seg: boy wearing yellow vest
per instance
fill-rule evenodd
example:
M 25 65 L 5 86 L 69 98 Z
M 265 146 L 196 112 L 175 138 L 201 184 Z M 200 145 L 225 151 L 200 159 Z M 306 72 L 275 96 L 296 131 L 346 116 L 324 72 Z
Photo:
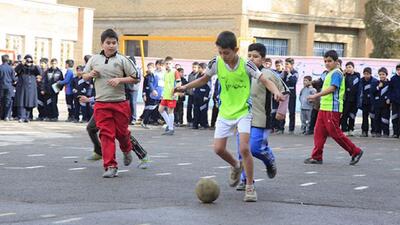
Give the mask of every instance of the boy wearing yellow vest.
M 364 152 L 358 147 L 348 138 L 343 133 L 340 128 L 340 118 L 343 111 L 343 99 L 345 91 L 345 80 L 341 71 L 338 67 L 338 55 L 336 51 L 330 50 L 325 53 L 324 58 L 325 66 L 328 70 L 321 75 L 323 82 L 322 91 L 308 97 L 309 100 L 314 101 L 319 97 L 321 97 L 320 108 L 314 130 L 314 147 L 310 158 L 308 158 L 303 162 L 306 164 L 322 164 L 323 160 L 323 148 L 328 136 L 332 137 L 336 142 L 350 154 L 351 158 L 350 165 L 354 165 L 358 163 Z
M 251 79 L 254 78 L 260 82 L 272 92 L 277 100 L 283 99 L 282 95 L 273 83 L 265 78 L 265 77 L 251 61 L 246 61 L 237 54 L 238 50 L 237 41 L 235 34 L 229 31 L 223 31 L 217 38 L 216 45 L 218 49 L 219 55 L 210 61 L 205 72 L 206 75 L 192 82 L 177 88 L 176 90 L 181 92 L 192 88 L 199 87 L 207 83 L 213 75 L 217 75 L 221 85 L 219 113 L 216 125 L 214 137 L 214 152 L 231 165 L 231 172 L 229 182 L 230 187 L 235 187 L 239 182 L 242 169 L 242 165 L 226 148 L 227 138 L 233 135 L 233 131 L 236 127 L 239 134 L 240 144 L 240 152 L 243 158 L 243 166 L 248 178 L 246 182 L 244 201 L 249 202 L 257 201 L 257 195 L 253 183 L 253 160 L 249 148 L 249 137 L 251 126 L 251 104 L 250 91 Z
M 181 80 L 179 72 L 174 69 L 172 64 L 173 58 L 168 56 L 165 59 L 165 67 L 166 69 L 164 77 L 164 87 L 162 95 L 162 99 L 159 108 L 160 113 L 167 125 L 166 129 L 163 135 L 169 135 L 169 136 L 174 134 L 174 111 L 177 102 L 177 98 L 174 93 L 174 87 L 180 86 Z

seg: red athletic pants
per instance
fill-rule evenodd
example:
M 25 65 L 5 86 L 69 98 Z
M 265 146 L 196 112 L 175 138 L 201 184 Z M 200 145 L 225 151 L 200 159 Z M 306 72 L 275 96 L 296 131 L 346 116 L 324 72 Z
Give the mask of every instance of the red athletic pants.
M 103 159 L 103 163 L 105 170 L 109 167 L 117 167 L 116 156 L 115 143 L 115 139 L 117 139 L 120 145 L 121 152 L 127 152 L 131 151 L 132 147 L 130 140 L 130 132 L 128 128 L 129 123 L 131 115 L 130 107 L 128 101 L 124 101 L 122 102 L 96 102 L 94 108 L 94 116 L 96 124 L 100 131 L 99 137 L 101 142 Z
M 314 131 L 314 146 L 311 157 L 317 160 L 322 160 L 323 156 L 323 151 L 324 145 L 328 136 L 332 137 L 336 142 L 350 154 L 350 156 L 354 156 L 358 154 L 361 149 L 354 144 L 352 142 L 348 137 L 344 135 L 339 126 L 341 113 L 337 112 L 323 111 L 319 111 Z

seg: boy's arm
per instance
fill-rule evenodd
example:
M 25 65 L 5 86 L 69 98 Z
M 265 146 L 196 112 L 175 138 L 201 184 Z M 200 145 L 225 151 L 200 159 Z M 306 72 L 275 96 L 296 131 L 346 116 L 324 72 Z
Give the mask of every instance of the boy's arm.
M 259 81 L 274 95 L 275 100 L 280 101 L 284 100 L 284 98 L 283 96 L 274 83 L 268 79 L 266 79 L 264 75 L 262 75 L 259 77 Z
M 176 87 L 175 90 L 177 92 L 183 92 L 189 89 L 194 88 L 200 87 L 206 84 L 210 79 L 210 77 L 206 75 L 205 75 L 185 85 Z
M 64 85 L 70 82 L 73 77 L 73 74 L 71 70 L 69 70 L 66 72 L 66 76 L 64 80 L 59 81 L 57 82 L 61 85 Z

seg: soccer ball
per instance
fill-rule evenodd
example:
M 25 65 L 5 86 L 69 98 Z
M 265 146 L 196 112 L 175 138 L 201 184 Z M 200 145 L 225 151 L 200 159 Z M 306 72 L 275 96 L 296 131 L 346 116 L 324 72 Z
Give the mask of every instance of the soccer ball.
M 219 185 L 218 184 L 214 179 L 208 178 L 202 178 L 197 182 L 195 191 L 198 198 L 201 202 L 206 203 L 211 203 L 217 199 L 219 195 L 220 191 Z

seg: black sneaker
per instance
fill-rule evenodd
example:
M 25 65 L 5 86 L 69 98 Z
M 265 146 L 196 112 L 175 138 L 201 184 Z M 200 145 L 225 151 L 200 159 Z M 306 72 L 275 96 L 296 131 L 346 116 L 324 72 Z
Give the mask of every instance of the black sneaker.
M 276 176 L 277 172 L 276 162 L 274 160 L 271 164 L 271 165 L 266 166 L 266 171 L 269 178 L 272 179 Z
M 352 165 L 354 165 L 358 163 L 363 154 L 363 152 L 361 149 L 360 153 L 352 157 L 352 158 L 349 164 Z
M 368 137 L 368 133 L 363 131 L 361 135 L 359 136 L 362 137 Z
M 308 158 L 304 160 L 304 163 L 307 164 L 323 164 L 323 160 L 317 160 L 312 158 Z
M 395 135 L 390 136 L 393 138 L 399 138 L 399 135 L 393 134 Z

